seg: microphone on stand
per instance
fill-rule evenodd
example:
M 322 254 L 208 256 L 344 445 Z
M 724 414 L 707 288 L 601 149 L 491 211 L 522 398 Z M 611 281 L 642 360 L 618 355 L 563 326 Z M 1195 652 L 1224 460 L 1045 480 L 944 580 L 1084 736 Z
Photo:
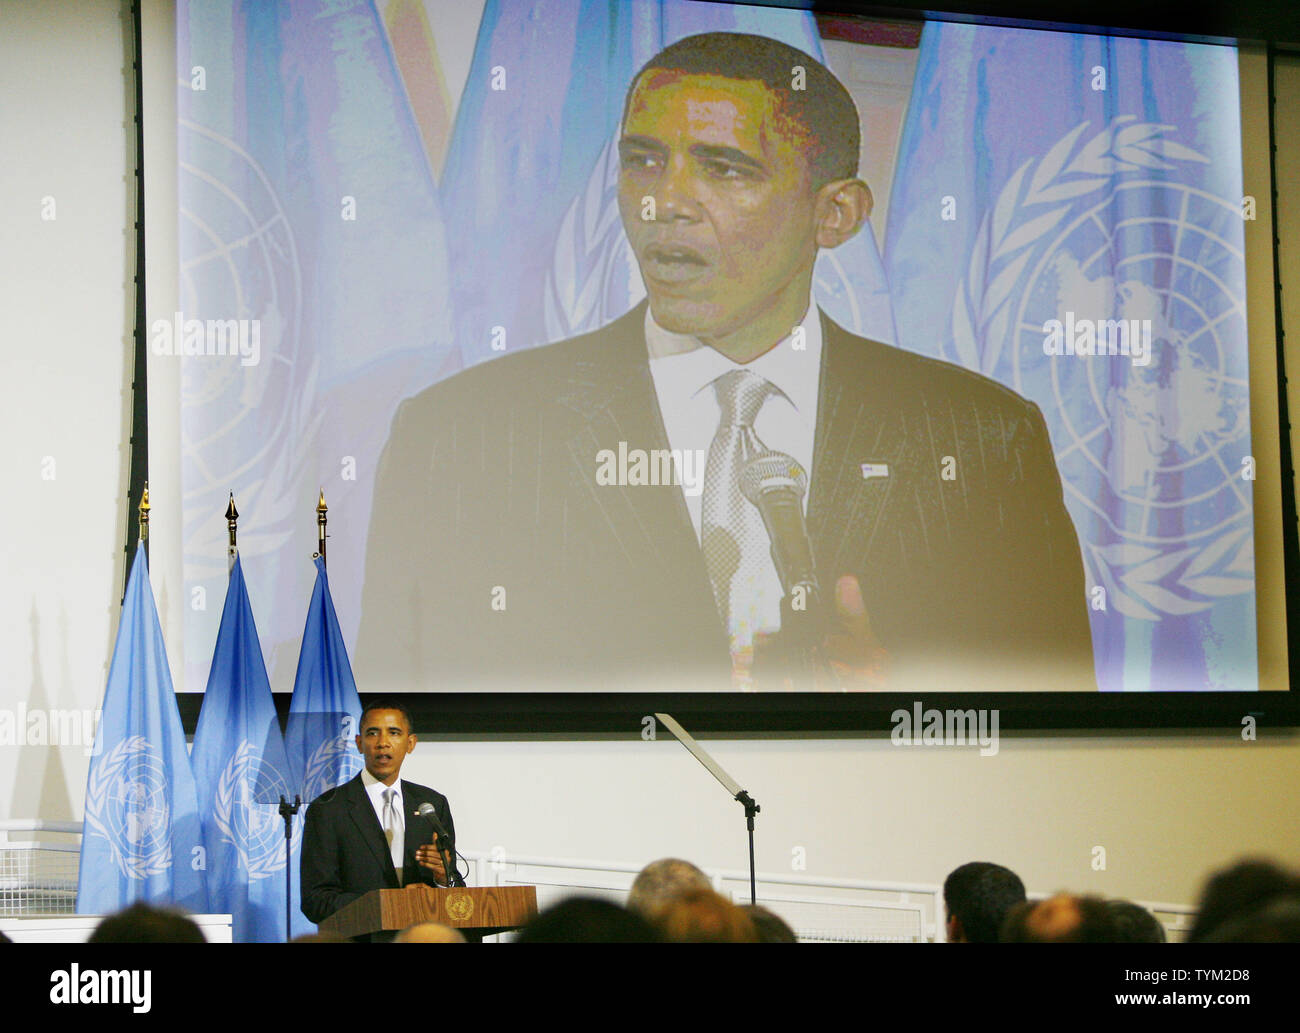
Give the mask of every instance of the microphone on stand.
M 443 861 L 445 871 L 449 886 L 453 885 L 459 876 L 459 872 L 454 866 L 453 862 L 455 855 L 454 839 L 447 831 L 436 816 L 436 809 L 432 804 L 425 802 L 419 805 L 416 815 L 429 821 L 438 837 L 438 849 Z
M 800 589 L 806 597 L 819 598 L 820 591 L 803 511 L 803 499 L 807 489 L 807 475 L 799 463 L 790 456 L 775 452 L 765 452 L 748 461 L 739 472 L 739 484 L 742 494 L 759 510 L 771 542 L 771 554 L 786 598 L 797 598 Z
M 821 612 L 821 592 L 803 510 L 803 502 L 808 486 L 807 474 L 794 458 L 778 452 L 765 452 L 748 461 L 740 470 L 738 479 L 741 492 L 759 511 L 771 543 L 771 554 L 784 594 L 782 602 L 782 632 L 789 675 L 811 683 L 819 666 L 830 669 L 821 652 L 821 637 L 824 631 Z

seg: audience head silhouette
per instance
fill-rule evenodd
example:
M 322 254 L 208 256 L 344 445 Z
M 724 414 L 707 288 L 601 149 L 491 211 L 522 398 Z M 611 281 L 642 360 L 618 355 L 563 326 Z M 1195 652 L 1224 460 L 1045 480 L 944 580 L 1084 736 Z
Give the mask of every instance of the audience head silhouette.
M 636 877 L 628 896 L 627 908 L 651 920 L 679 895 L 692 890 L 712 890 L 712 884 L 708 876 L 694 864 L 677 858 L 665 858 L 647 864 Z
M 101 920 L 89 938 L 88 943 L 205 943 L 205 937 L 195 922 L 181 912 L 152 906 L 142 902 L 138 902 Z
M 613 943 L 654 942 L 660 939 L 653 927 L 641 916 L 604 900 L 587 897 L 574 897 L 561 902 L 541 912 L 517 934 L 514 943 Z
M 1026 890 L 1020 878 L 1008 868 L 989 862 L 970 862 L 955 869 L 945 880 L 943 890 L 947 921 L 947 938 L 949 942 L 997 943 L 1000 928 L 1008 910 L 1026 900 Z

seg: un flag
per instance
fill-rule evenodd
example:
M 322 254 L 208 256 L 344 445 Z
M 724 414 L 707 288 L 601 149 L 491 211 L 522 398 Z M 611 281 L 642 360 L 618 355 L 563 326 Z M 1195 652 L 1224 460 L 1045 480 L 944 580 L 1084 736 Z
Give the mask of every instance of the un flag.
M 240 562 L 237 558 L 230 577 L 203 705 L 194 741 L 193 761 L 209 859 L 208 885 L 211 907 L 218 913 L 231 912 L 235 942 L 271 942 L 283 940 L 286 901 L 284 824 L 279 814 L 279 798 L 293 799 L 287 759 Z
M 193 912 L 208 912 L 205 878 L 205 860 L 195 785 L 149 578 L 147 556 L 142 543 L 137 548 L 124 601 L 87 785 L 84 832 L 80 858 L 77 909 L 81 914 L 111 913 L 138 901 L 174 905 Z

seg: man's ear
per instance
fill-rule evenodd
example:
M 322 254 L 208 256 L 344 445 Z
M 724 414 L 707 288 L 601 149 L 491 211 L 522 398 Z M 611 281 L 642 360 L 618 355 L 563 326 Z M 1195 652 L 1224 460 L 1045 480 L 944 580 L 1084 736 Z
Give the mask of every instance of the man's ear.
M 870 216 L 874 202 L 870 189 L 864 181 L 855 178 L 835 181 L 824 185 L 817 193 L 814 211 L 816 223 L 816 244 L 822 248 L 835 248 L 855 235 Z
M 954 915 L 949 914 L 947 925 L 947 936 L 948 942 L 955 943 L 964 942 L 966 938 L 960 920 Z
M 414 750 L 417 740 L 415 733 L 411 733 L 408 737 L 408 741 L 407 754 L 410 754 Z
M 355 743 L 357 751 L 364 754 L 364 751 L 362 747 L 362 738 L 359 734 L 355 736 Z

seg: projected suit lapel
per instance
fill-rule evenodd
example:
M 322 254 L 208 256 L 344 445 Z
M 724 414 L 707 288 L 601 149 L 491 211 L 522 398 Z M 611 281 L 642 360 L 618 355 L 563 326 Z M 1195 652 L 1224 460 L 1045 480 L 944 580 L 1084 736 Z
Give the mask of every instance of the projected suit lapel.
M 836 577 L 869 569 L 870 550 L 895 486 L 904 433 L 897 417 L 897 404 L 878 371 L 873 377 L 871 342 L 848 338 L 823 315 L 824 348 L 819 383 L 818 415 L 807 510 L 808 531 L 824 594 L 829 602 Z M 864 461 L 885 465 L 893 475 L 868 479 L 860 471 Z
M 599 512 L 601 530 L 613 538 L 634 579 L 629 593 L 644 598 L 670 600 L 688 616 L 702 641 L 707 640 L 726 654 L 726 640 L 697 538 L 681 488 L 650 485 L 608 485 L 596 483 L 594 456 L 601 449 L 617 449 L 620 441 L 635 449 L 667 451 L 670 447 L 651 376 L 643 329 L 645 307 L 644 303 L 611 327 L 611 347 L 590 361 L 577 362 L 566 393 L 556 401 L 582 418 L 580 427 L 564 443 L 570 459 L 568 489 L 578 505 L 588 504 Z

